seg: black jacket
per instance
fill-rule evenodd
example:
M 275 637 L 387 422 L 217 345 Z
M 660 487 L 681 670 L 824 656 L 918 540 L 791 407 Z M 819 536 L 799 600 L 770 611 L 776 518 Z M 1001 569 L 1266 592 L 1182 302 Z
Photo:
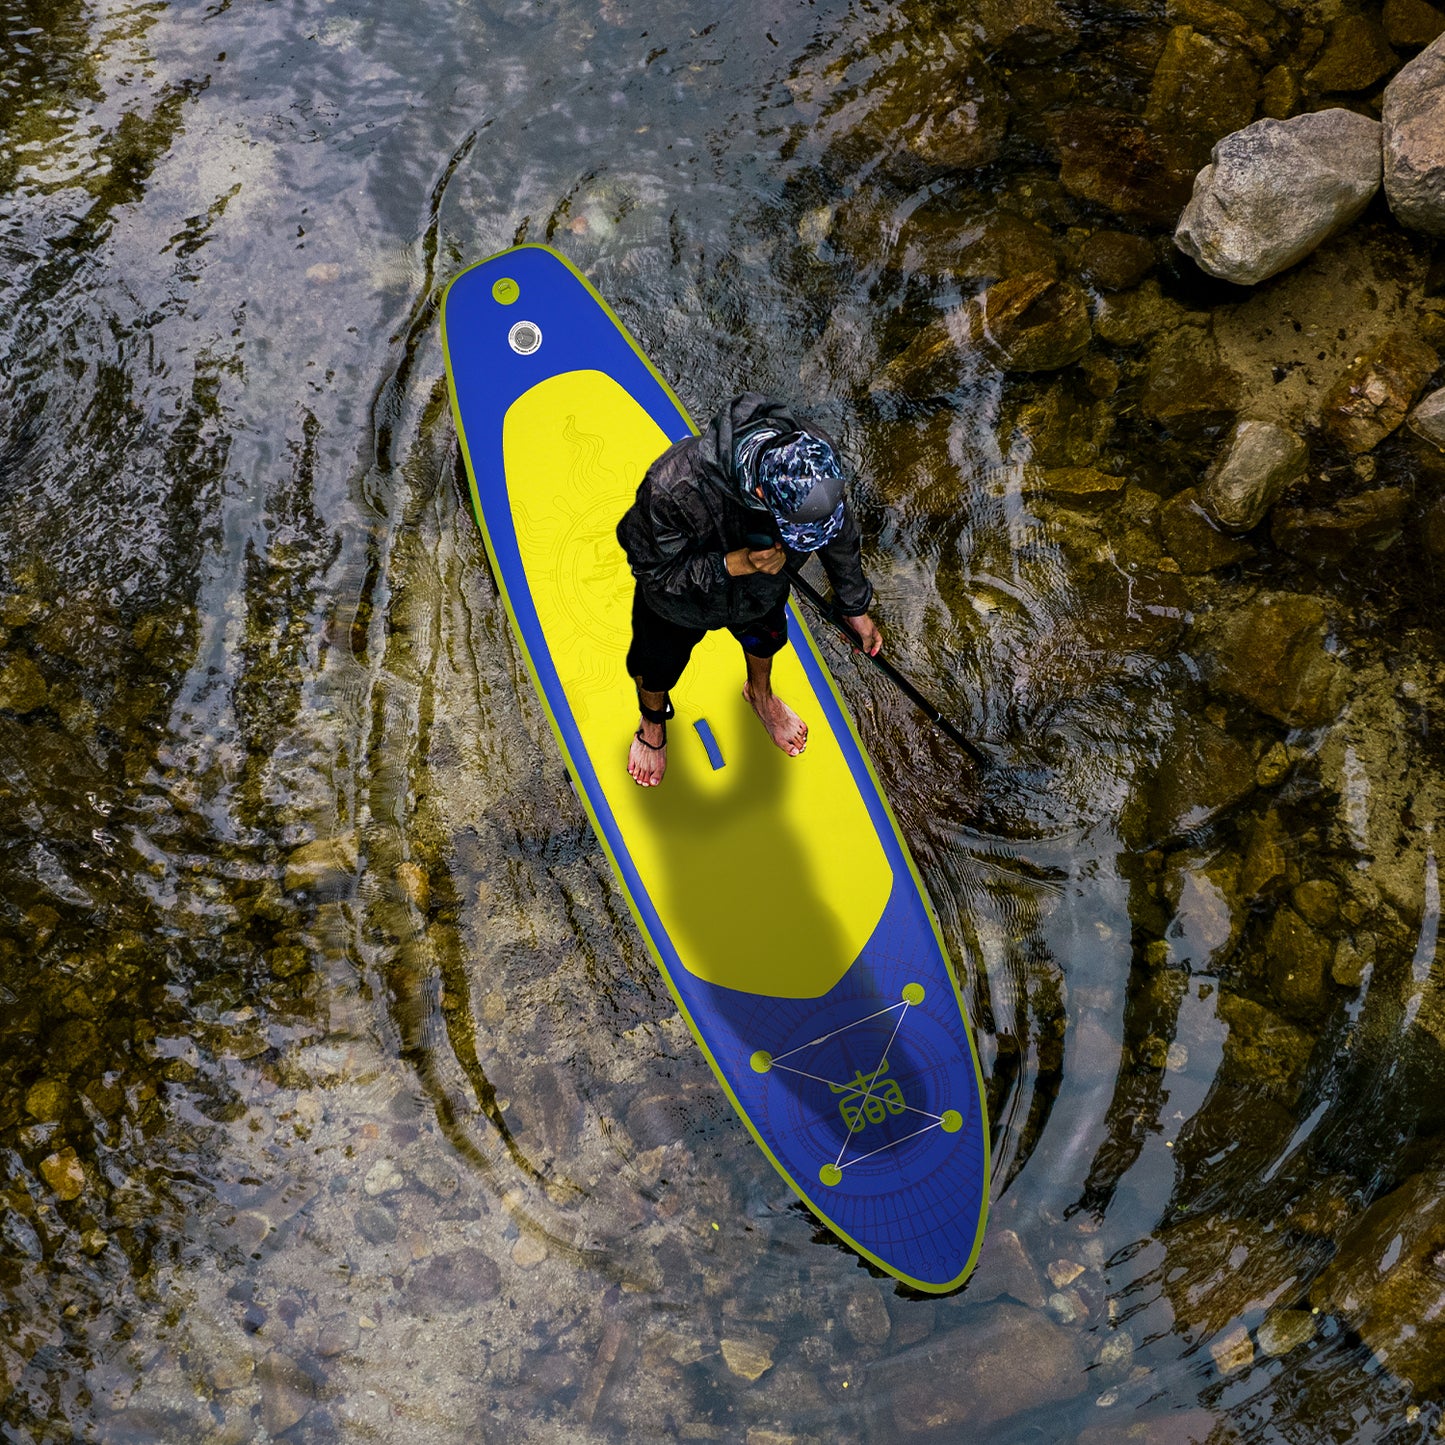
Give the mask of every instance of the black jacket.
M 728 576 L 725 554 L 749 544 L 749 536 L 764 533 L 778 540 L 772 512 L 741 483 L 732 465 L 735 435 L 757 421 L 767 421 L 788 432 L 802 427 L 786 404 L 758 393 L 745 393 L 724 406 L 703 433 L 677 442 L 650 466 L 616 532 L 645 601 L 659 615 L 682 626 L 711 629 L 747 623 L 764 615 L 787 595 L 790 584 L 785 574 Z M 862 570 L 859 527 L 846 500 L 841 534 L 818 552 L 842 611 L 852 616 L 867 612 L 873 590 Z M 788 567 L 799 566 L 807 554 L 788 551 Z M 816 426 L 806 429 L 832 442 Z

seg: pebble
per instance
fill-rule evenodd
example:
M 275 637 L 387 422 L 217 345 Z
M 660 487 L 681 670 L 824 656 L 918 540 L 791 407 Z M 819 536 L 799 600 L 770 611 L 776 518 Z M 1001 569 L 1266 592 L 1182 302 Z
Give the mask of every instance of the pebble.
M 83 1168 L 74 1149 L 67 1147 L 48 1156 L 39 1164 L 40 1171 L 49 1186 L 59 1199 L 67 1201 L 77 1198 L 84 1190 L 86 1181 Z
M 1309 1310 L 1278 1310 L 1268 1315 L 1257 1331 L 1257 1343 L 1262 1353 L 1273 1356 L 1282 1356 L 1311 1339 L 1315 1335 L 1317 1321 L 1316 1316 Z
M 548 1249 L 545 1243 L 530 1234 L 522 1234 L 513 1246 L 511 1252 L 512 1261 L 519 1267 L 525 1269 L 533 1268 L 543 1262 L 548 1256 Z
M 1047 1266 L 1046 1273 L 1056 1290 L 1061 1290 L 1084 1274 L 1084 1266 L 1072 1260 L 1058 1259 Z
M 767 1336 L 756 1336 L 748 1338 L 723 1338 L 720 1343 L 722 1354 L 728 1370 L 734 1375 L 751 1383 L 760 1378 L 773 1364 L 773 1352 L 776 1342 Z
M 1221 1374 L 1229 1374 L 1246 1367 L 1252 1363 L 1254 1356 L 1254 1348 L 1247 1329 L 1242 1325 L 1238 1325 L 1210 1344 L 1210 1353 Z
M 375 1198 L 382 1197 L 396 1192 L 404 1187 L 405 1179 L 392 1158 L 383 1158 L 376 1161 L 366 1174 L 363 1185 L 366 1195 Z

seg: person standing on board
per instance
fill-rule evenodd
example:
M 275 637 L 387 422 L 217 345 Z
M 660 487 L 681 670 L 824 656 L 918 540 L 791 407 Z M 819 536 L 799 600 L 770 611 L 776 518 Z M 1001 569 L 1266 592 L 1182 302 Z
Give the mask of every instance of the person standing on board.
M 807 725 L 771 688 L 772 657 L 787 643 L 786 603 L 790 585 L 783 568 L 818 552 L 842 612 L 864 651 L 874 655 L 883 647 L 880 631 L 867 613 L 874 592 L 862 569 L 859 528 L 848 506 L 836 447 L 821 429 L 802 425 L 785 403 L 757 393 L 744 393 L 725 405 L 702 434 L 678 441 L 650 466 L 616 532 L 636 580 L 627 668 L 636 683 L 641 716 L 628 756 L 628 772 L 641 787 L 660 784 L 666 768 L 666 721 L 674 714 L 669 697 L 698 641 L 710 630 L 726 627 L 744 648 L 747 676 L 743 694 L 778 747 L 794 757 L 807 746 Z

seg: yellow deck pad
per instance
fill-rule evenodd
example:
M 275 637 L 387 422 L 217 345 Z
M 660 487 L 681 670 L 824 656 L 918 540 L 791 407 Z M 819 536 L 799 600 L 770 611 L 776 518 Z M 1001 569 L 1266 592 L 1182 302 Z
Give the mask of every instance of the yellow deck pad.
M 687 970 L 708 982 L 756 994 L 799 999 L 823 996 L 843 976 L 873 932 L 893 887 L 892 871 L 860 792 L 792 645 L 775 658 L 773 689 L 809 723 L 809 743 L 803 755 L 791 759 L 774 745 L 740 693 L 745 677 L 742 651 L 726 631 L 707 634 L 674 693 L 666 778 L 658 788 L 639 788 L 626 772 L 626 754 L 637 717 L 633 685 L 625 672 L 633 582 L 614 530 L 647 468 L 670 444 L 661 429 L 618 383 L 600 371 L 581 370 L 550 377 L 519 397 L 506 412 L 503 440 L 507 487 L 521 556 L 546 644 L 609 809 L 648 898 Z M 695 723 L 708 727 L 723 760 L 716 769 Z

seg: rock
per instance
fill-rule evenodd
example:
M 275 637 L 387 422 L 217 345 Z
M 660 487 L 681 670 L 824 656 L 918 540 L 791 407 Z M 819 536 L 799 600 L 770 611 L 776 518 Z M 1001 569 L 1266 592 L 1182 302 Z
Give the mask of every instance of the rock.
M 1445 497 L 1441 497 L 1431 504 L 1425 515 L 1423 526 L 1423 541 L 1428 551 L 1437 559 L 1445 559 Z
M 1408 423 L 1412 431 L 1439 449 L 1445 450 L 1445 388 L 1441 388 L 1424 397 L 1409 414 Z
M 1162 338 L 1151 352 L 1140 407 L 1145 417 L 1184 435 L 1193 435 L 1229 420 L 1239 407 L 1239 379 L 1220 359 L 1217 347 L 1210 335 L 1193 327 L 1185 327 Z
M 1160 513 L 1160 528 L 1166 548 L 1185 575 L 1198 575 L 1226 566 L 1253 555 L 1253 548 L 1237 538 L 1219 530 L 1201 504 L 1200 494 L 1196 488 L 1188 488 L 1165 503 Z
M 1084 1391 L 1088 1382 L 1076 1334 L 1056 1325 L 1037 1312 L 1003 1302 L 969 1311 L 969 1324 L 941 1338 L 937 1348 L 893 1363 L 890 1395 L 893 1402 L 895 1430 L 900 1436 L 948 1431 L 947 1439 L 975 1439 L 992 1424 L 1041 1407 L 1063 1405 Z
M 1288 428 L 1267 421 L 1239 420 L 1200 490 L 1199 504 L 1218 526 L 1237 532 L 1249 531 L 1262 520 L 1272 505 L 1288 488 L 1306 478 L 1307 450 L 1304 440 Z
M 1433 235 L 1445 235 L 1445 35 L 1441 35 L 1396 74 L 1385 90 L 1382 110 L 1384 187 L 1393 213 L 1402 224 Z
M 1102 472 L 1092 467 L 1063 467 L 1065 468 L 1027 469 L 1023 483 L 1027 492 L 1067 504 L 1085 505 L 1115 501 L 1126 485 L 1126 478 Z
M 1134 346 L 1162 330 L 1178 328 L 1185 314 L 1183 309 L 1177 302 L 1163 296 L 1158 282 L 1149 278 L 1135 290 L 1105 296 L 1097 304 L 1094 317 L 1095 334 L 1111 345 Z
M 1410 332 L 1395 330 L 1355 359 L 1324 399 L 1322 420 L 1325 431 L 1353 454 L 1366 453 L 1402 424 L 1414 401 L 1440 363 L 1435 350 Z
M 1138 1418 L 1137 1414 L 1131 1413 L 1127 1424 L 1120 1422 L 1088 1427 L 1078 1434 L 1073 1445 L 1228 1445 L 1236 1439 L 1233 1433 L 1221 1432 L 1221 1418 L 1202 1408 L 1170 1410 L 1150 1418 Z
M 1243 1326 L 1237 1326 L 1209 1344 L 1210 1353 L 1219 1372 L 1226 1375 L 1247 1367 L 1253 1361 L 1254 1355 L 1253 1345 L 1247 1329 Z
M 297 1363 L 279 1351 L 273 1350 L 260 1361 L 256 1368 L 256 1375 L 261 1394 L 261 1422 L 270 1437 L 280 1436 L 300 1422 L 311 1410 L 315 1402 L 315 1382 Z
M 980 224 L 951 211 L 925 205 L 914 212 L 902 229 L 894 253 L 896 271 L 902 275 L 966 283 L 989 282 L 1037 271 L 1059 272 L 1059 252 L 1047 229 L 1010 212 L 993 212 Z
M 283 883 L 287 892 L 338 886 L 356 875 L 360 855 L 355 833 L 332 838 L 317 839 L 294 850 L 286 860 Z
M 436 1310 L 452 1312 L 468 1308 L 495 1296 L 500 1287 L 500 1272 L 496 1263 L 479 1249 L 467 1247 L 449 1253 L 430 1256 L 411 1271 L 406 1286 L 409 1308 L 423 1314 Z
M 426 869 L 420 864 L 414 861 L 405 861 L 397 866 L 395 873 L 397 884 L 402 896 L 421 913 L 426 913 L 430 902 L 430 881 Z
M 1271 1312 L 1257 1329 L 1256 1340 L 1261 1353 L 1272 1356 L 1282 1356 L 1313 1339 L 1317 1326 L 1317 1318 L 1310 1310 L 1294 1309 L 1280 1309 Z
M 1366 932 L 1358 935 L 1340 938 L 1337 943 L 1331 967 L 1331 977 L 1336 984 L 1343 988 L 1351 989 L 1359 987 L 1364 980 L 1366 972 L 1373 967 L 1377 952 L 1377 940 L 1373 934 Z
M 1236 994 L 1220 994 L 1219 1016 L 1230 1028 L 1224 1046 L 1224 1066 L 1230 1078 L 1244 1081 L 1251 1091 L 1289 1099 L 1296 1092 L 1314 1045 L 1313 1036 L 1261 1004 Z
M 64 1201 L 74 1200 L 84 1192 L 86 1182 L 84 1170 L 74 1148 L 68 1147 L 51 1154 L 40 1162 L 39 1170 L 48 1185 L 58 1198 Z
M 1287 1015 L 1311 1017 L 1327 1002 L 1327 981 L 1332 960 L 1332 947 L 1329 941 L 1316 932 L 1289 906 L 1277 909 L 1264 943 L 1266 969 L 1274 998 Z
M 1445 1386 L 1445 1171 L 1435 1169 L 1419 1174 L 1373 1204 L 1341 1235 L 1336 1255 L 1311 1289 L 1310 1301 L 1321 1309 L 1340 1314 L 1382 1361 L 1388 1371 L 1424 1395 Z
M 1368 89 L 1394 69 L 1397 59 L 1380 24 L 1371 17 L 1359 14 L 1345 14 L 1331 25 L 1328 38 L 1319 58 L 1306 76 L 1306 83 L 1312 90 L 1320 92 L 1354 92 Z
M 1260 818 L 1251 831 L 1239 877 L 1240 896 L 1248 904 L 1262 897 L 1287 876 L 1289 860 L 1287 845 L 1290 836 L 1278 813 L 1272 809 Z
M 379 1246 L 395 1242 L 398 1232 L 398 1222 L 390 1210 L 381 1205 L 369 1204 L 358 1208 L 356 1215 L 356 1228 L 361 1237 L 372 1244 Z
M 751 1383 L 759 1379 L 773 1364 L 773 1352 L 777 1341 L 762 1335 L 745 1338 L 725 1337 L 720 1340 L 720 1346 L 725 1364 L 732 1374 Z
M 860 1285 L 849 1292 L 843 1308 L 843 1323 L 848 1332 L 859 1345 L 879 1346 L 886 1342 L 891 1330 L 891 1321 L 886 1304 L 877 1287 L 872 1285 Z
M 1057 59 L 1078 44 L 1079 33 L 1076 23 L 1056 0 L 980 0 L 972 12 L 981 31 L 981 40 L 986 52 L 1036 65 L 1040 60 Z
M 1338 920 L 1340 905 L 1340 890 L 1337 884 L 1328 879 L 1314 878 L 1304 880 L 1291 891 L 1291 903 L 1302 918 L 1315 928 L 1329 928 Z
M 379 1198 L 396 1192 L 404 1187 L 405 1181 L 394 1160 L 390 1158 L 380 1158 L 372 1165 L 365 1176 L 363 1183 L 364 1192 L 370 1197 Z
M 1259 109 L 1262 116 L 1279 120 L 1287 119 L 1298 111 L 1302 99 L 1298 78 L 1288 66 L 1281 64 L 1274 66 L 1265 76 L 1260 86 Z
M 1314 597 L 1301 594 L 1263 594 L 1218 622 L 1212 631 L 1204 667 L 1211 683 L 1291 727 L 1312 726 L 1328 721 L 1338 711 L 1339 664 L 1326 650 L 1326 620 L 1323 605 Z
M 323 1322 L 317 1333 L 316 1352 L 321 1358 L 332 1358 L 348 1353 L 356 1348 L 360 1339 L 360 1329 L 354 1317 L 349 1315 L 337 1315 Z
M 1382 13 L 1383 28 L 1387 39 L 1392 46 L 1411 47 L 1427 46 L 1445 31 L 1445 14 L 1425 0 L 1385 0 Z
M 1131 219 L 1156 224 L 1172 223 L 1188 198 L 1191 175 L 1197 168 L 1171 139 L 1158 135 L 1127 112 L 1088 108 L 1066 112 L 1052 124 L 1052 139 L 1060 158 L 1060 180 L 1069 193 Z
M 1183 717 L 1166 745 L 1147 792 L 1149 836 L 1157 839 L 1197 828 L 1239 802 L 1255 788 L 1252 758 L 1244 746 L 1202 718 Z
M 510 1251 L 510 1256 L 514 1264 L 523 1269 L 532 1269 L 546 1260 L 550 1253 L 544 1240 L 529 1233 L 520 1236 Z
M 60 1122 L 68 1111 L 70 1103 L 70 1092 L 62 1081 L 54 1079 L 41 1079 L 25 1093 L 25 1110 L 40 1123 Z
M 1381 182 L 1380 123 L 1339 107 L 1282 120 L 1263 119 L 1222 139 L 1194 181 L 1193 192 L 1175 230 L 1175 244 L 1210 274 L 1238 284 L 1257 284 L 1297 263 L 1363 212 Z
M 1105 290 L 1116 291 L 1131 289 L 1139 284 L 1155 263 L 1156 258 L 1153 245 L 1143 237 L 1119 231 L 1101 231 L 1093 234 L 1084 242 L 1081 253 L 1080 273 L 1084 280 Z
M 1050 1263 L 1046 1268 L 1046 1274 L 1056 1290 L 1061 1290 L 1075 1281 L 1085 1272 L 1085 1266 L 1074 1260 L 1060 1258 Z
M 45 706 L 49 699 L 48 685 L 38 666 L 26 656 L 15 656 L 0 665 L 0 708 L 23 716 Z
M 959 386 L 963 372 L 959 337 L 965 333 L 964 308 L 957 308 L 948 315 L 935 319 L 923 327 L 904 350 L 891 358 L 876 374 L 870 385 L 872 394 L 897 394 L 917 399 L 945 394 Z
M 994 1227 L 986 1231 L 968 1293 L 973 1303 L 981 1303 L 1007 1296 L 1032 1309 L 1042 1309 L 1045 1296 L 1036 1271 L 1018 1235 L 1014 1230 Z
M 1056 280 L 1051 272 L 1039 271 L 1003 280 L 986 289 L 966 310 L 970 338 L 1006 370 L 1030 372 L 1056 370 L 1077 360 L 1088 346 L 1092 334 L 1086 295 L 1074 283 Z
M 1409 504 L 1408 494 L 1399 487 L 1387 487 L 1348 497 L 1331 507 L 1277 509 L 1271 524 L 1272 539 L 1281 550 L 1310 562 L 1343 562 L 1367 548 L 1381 549 L 1399 537 Z
M 1177 137 L 1184 148 L 1184 158 L 1193 165 L 1202 162 L 1214 141 L 1252 121 L 1259 76 L 1251 62 L 1236 49 L 1200 33 L 1191 26 L 1181 25 L 1170 30 L 1153 76 L 1144 115 L 1145 124 L 1155 132 Z

